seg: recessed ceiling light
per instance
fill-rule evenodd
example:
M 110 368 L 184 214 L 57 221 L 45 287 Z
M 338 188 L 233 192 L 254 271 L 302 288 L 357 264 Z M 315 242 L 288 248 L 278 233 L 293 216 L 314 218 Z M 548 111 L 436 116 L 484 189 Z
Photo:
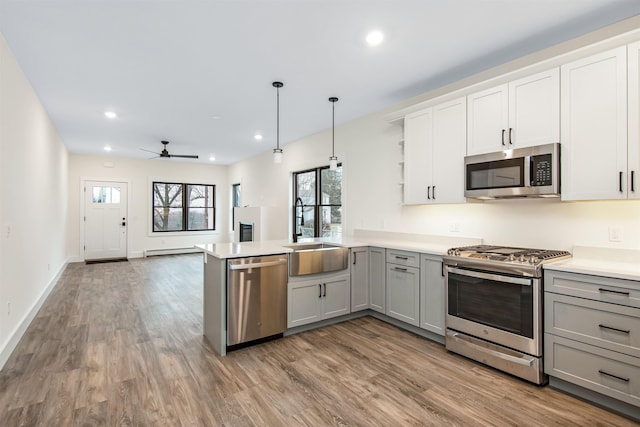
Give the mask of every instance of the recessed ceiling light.
M 215 158 L 212 154 L 209 158 L 210 161 L 215 161 Z
M 383 33 L 377 30 L 376 30 L 369 32 L 366 37 L 366 39 L 367 43 L 371 46 L 376 46 L 380 44 L 383 41 L 384 37 Z
M 110 146 L 106 146 L 105 145 L 104 150 L 110 152 L 108 151 L 112 151 L 112 148 Z
M 103 114 L 108 118 L 113 119 L 117 117 L 117 114 L 115 112 L 111 111 L 107 111 Z
M 254 135 L 254 138 L 259 141 L 263 139 L 263 136 L 260 134 L 258 133 Z

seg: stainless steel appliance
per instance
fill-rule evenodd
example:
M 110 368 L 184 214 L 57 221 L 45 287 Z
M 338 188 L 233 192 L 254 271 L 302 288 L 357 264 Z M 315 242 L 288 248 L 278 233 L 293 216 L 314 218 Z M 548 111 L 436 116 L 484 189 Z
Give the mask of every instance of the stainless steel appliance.
M 239 242 L 252 242 L 254 239 L 253 235 L 254 231 L 254 223 L 244 222 L 240 221 L 238 224 L 240 229 L 239 230 Z
M 288 259 L 286 254 L 279 255 L 233 259 L 228 261 L 227 318 L 227 350 L 232 350 L 236 345 L 267 338 L 281 336 L 286 329 L 287 323 L 287 267 Z
M 483 199 L 529 197 L 560 197 L 560 143 L 555 143 L 517 149 L 508 149 L 499 152 L 469 156 L 465 156 L 465 197 Z
M 543 283 L 542 264 L 571 257 L 570 252 L 482 245 L 449 249 L 444 257 L 446 290 L 445 343 L 447 349 L 538 384 L 546 384 L 547 378 L 543 371 L 542 357 L 543 353 Z

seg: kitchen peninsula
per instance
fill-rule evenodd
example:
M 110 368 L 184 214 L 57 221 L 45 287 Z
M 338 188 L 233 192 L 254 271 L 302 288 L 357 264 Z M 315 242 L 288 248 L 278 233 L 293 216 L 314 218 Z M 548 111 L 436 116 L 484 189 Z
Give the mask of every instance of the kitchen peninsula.
M 356 272 L 354 262 L 369 264 L 369 258 L 355 257 L 354 253 L 357 249 L 380 248 L 384 254 L 385 249 L 414 253 L 418 260 L 420 254 L 437 258 L 438 266 L 441 261 L 441 256 L 449 247 L 476 244 L 483 242 L 478 238 L 454 238 L 446 236 L 418 235 L 407 233 L 367 230 L 356 230 L 352 238 L 334 239 L 321 238 L 303 239 L 295 243 L 284 240 L 232 243 L 204 244 L 196 245 L 204 254 L 204 334 L 216 352 L 224 356 L 227 351 L 227 304 L 228 262 L 235 259 L 294 253 L 295 245 L 307 245 L 313 243 L 324 243 L 347 248 L 350 250 L 348 267 L 341 274 L 352 275 Z M 384 320 L 402 320 L 399 325 L 420 333 L 418 311 L 415 311 L 416 321 L 414 325 L 407 324 L 401 314 L 387 311 L 384 303 L 377 307 L 371 300 L 374 290 L 369 291 L 369 266 L 362 272 L 366 275 L 365 280 L 347 280 L 346 313 L 326 321 L 308 324 L 300 328 L 289 328 L 283 335 L 289 335 L 302 330 L 372 313 L 391 315 Z M 438 297 L 438 318 L 443 317 L 444 303 L 444 292 L 443 283 L 439 283 Z M 378 268 L 378 275 L 385 276 L 385 258 L 383 254 L 376 262 L 372 263 L 371 268 Z M 417 305 L 420 285 L 417 280 L 413 291 L 405 297 Z M 353 294 L 364 295 L 364 303 L 355 306 Z M 308 277 L 317 279 L 324 276 L 315 274 Z M 381 291 L 384 302 L 386 291 L 384 286 Z M 438 335 L 428 336 L 440 341 L 437 327 Z M 290 286 L 297 279 L 289 277 Z

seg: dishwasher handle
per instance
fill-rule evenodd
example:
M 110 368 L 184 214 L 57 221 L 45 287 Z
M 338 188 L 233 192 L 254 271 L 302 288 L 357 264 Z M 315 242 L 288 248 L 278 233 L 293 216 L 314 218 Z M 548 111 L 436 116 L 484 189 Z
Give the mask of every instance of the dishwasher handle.
M 259 268 L 287 264 L 287 259 L 283 258 L 275 261 L 261 262 L 252 263 L 238 264 L 229 264 L 229 270 L 243 270 L 255 268 Z

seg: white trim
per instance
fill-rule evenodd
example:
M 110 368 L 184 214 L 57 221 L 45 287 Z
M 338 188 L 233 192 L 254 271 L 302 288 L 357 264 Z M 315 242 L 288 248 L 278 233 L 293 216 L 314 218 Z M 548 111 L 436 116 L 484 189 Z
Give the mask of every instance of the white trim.
M 202 252 L 202 250 L 194 247 L 188 247 L 186 248 L 162 249 L 149 249 L 144 252 L 144 257 L 157 256 L 162 255 L 184 254 Z
M 1 371 L 15 349 L 31 323 L 46 300 L 50 293 L 57 283 L 62 274 L 65 270 L 69 262 L 65 262 L 54 277 L 45 288 L 40 296 L 33 305 L 20 322 L 0 352 L 0 369 Z
M 80 261 L 85 261 L 85 252 L 84 248 L 85 244 L 84 238 L 85 230 L 84 224 L 85 208 L 85 195 L 84 191 L 87 181 L 95 181 L 121 183 L 125 183 L 127 186 L 127 209 L 126 213 L 127 223 L 127 240 L 126 244 L 127 248 L 127 258 L 135 257 L 130 253 L 131 243 L 131 229 L 129 226 L 130 222 L 130 211 L 132 192 L 132 187 L 129 179 L 109 178 L 93 178 L 80 176 L 80 186 L 79 219 L 79 240 L 80 238 L 79 247 L 79 255 Z

